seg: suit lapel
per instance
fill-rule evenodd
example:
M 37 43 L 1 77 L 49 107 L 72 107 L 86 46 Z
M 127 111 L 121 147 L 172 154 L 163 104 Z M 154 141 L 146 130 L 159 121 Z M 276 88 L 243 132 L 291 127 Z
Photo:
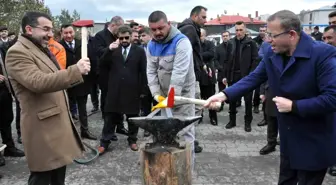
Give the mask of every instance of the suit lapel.
M 132 44 L 127 56 L 125 63 L 127 63 L 131 57 L 132 57 L 135 50 L 135 46 Z
M 68 43 L 64 40 L 62 40 L 61 43 L 67 51 L 72 52 L 70 53 L 74 53 L 74 50 L 71 48 L 70 48 Z
M 79 49 L 80 51 L 81 47 L 81 41 L 76 39 L 75 40 L 75 44 L 74 51 L 77 51 Z
M 283 60 L 281 56 L 276 54 L 274 54 L 270 59 L 271 62 L 274 67 L 275 65 L 275 67 L 279 72 L 281 75 L 283 71 Z
M 57 67 L 55 65 L 47 55 L 43 52 L 34 44 L 29 40 L 21 36 L 20 36 L 18 40 L 20 42 L 24 45 L 30 49 L 28 50 L 38 58 L 40 59 L 40 61 L 46 65 L 54 72 L 58 71 Z

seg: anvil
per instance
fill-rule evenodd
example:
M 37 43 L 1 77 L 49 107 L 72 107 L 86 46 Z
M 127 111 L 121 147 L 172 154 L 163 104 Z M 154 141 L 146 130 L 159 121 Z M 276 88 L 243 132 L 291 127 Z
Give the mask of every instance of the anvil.
M 147 143 L 145 147 L 160 146 L 171 146 L 179 148 L 184 148 L 184 144 L 177 142 L 177 135 L 181 130 L 195 122 L 201 119 L 201 116 L 184 117 L 178 116 L 173 116 L 172 113 L 171 108 L 174 107 L 174 88 L 171 88 L 165 101 L 167 105 L 162 107 L 158 106 L 152 113 L 145 117 L 139 117 L 129 118 L 130 122 L 145 130 L 149 132 L 153 135 L 153 143 Z M 159 116 L 155 116 L 160 112 L 162 114 Z
M 153 135 L 153 143 L 148 143 L 147 142 L 146 147 L 160 146 L 171 146 L 179 148 L 184 148 L 184 145 L 183 145 L 177 141 L 177 135 L 181 130 L 202 118 L 200 117 L 202 116 L 188 117 L 174 117 L 158 116 L 154 116 L 152 117 L 138 117 L 130 118 L 129 121 L 133 123 L 139 127 L 149 132 Z

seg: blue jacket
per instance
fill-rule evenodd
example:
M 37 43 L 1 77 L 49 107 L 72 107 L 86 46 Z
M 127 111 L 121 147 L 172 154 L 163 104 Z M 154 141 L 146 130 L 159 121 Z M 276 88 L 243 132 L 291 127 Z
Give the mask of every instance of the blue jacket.
M 301 170 L 320 170 L 336 164 L 336 62 L 336 49 L 332 46 L 319 42 L 313 41 L 309 36 L 302 32 L 301 38 L 295 51 L 289 61 L 287 66 L 283 69 L 283 60 L 281 55 L 273 53 L 270 46 L 264 54 L 264 58 L 253 72 L 232 86 L 223 91 L 227 96 L 229 101 L 234 100 L 253 90 L 267 80 L 274 95 L 287 98 L 294 102 L 293 111 L 289 113 L 277 113 L 278 117 L 280 139 L 281 141 L 280 150 L 281 154 L 289 157 L 291 168 Z
M 270 44 L 267 42 L 263 42 L 259 49 L 258 54 L 260 58 L 263 58 L 265 53 L 267 53 L 268 48 L 269 50 Z

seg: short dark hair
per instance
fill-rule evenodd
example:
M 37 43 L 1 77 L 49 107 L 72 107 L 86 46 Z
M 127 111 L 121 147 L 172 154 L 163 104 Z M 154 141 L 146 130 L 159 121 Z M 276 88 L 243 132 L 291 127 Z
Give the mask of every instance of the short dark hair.
M 148 35 L 152 34 L 151 33 L 149 28 L 147 27 L 142 28 L 139 32 L 139 36 L 140 35 L 144 33 Z
M 138 26 L 140 25 L 136 22 L 131 22 L 130 24 L 130 28 L 133 28 L 134 26 Z
M 167 17 L 165 13 L 161 11 L 156 11 L 152 12 L 149 16 L 148 21 L 150 23 L 155 23 L 161 21 L 159 20 L 164 20 L 166 22 L 168 21 Z
M 10 32 L 9 31 L 8 36 L 16 35 L 15 32 Z
M 133 31 L 132 30 L 129 26 L 125 25 L 123 25 L 118 28 L 118 32 L 116 33 L 120 34 L 121 32 L 121 34 L 128 33 L 131 35 Z
M 336 16 L 336 11 L 331 12 L 328 16 L 328 18 L 331 18 Z
M 28 25 L 34 27 L 35 27 L 39 24 L 38 22 L 38 18 L 42 17 L 47 19 L 51 21 L 52 21 L 52 19 L 48 14 L 40 12 L 35 12 L 31 11 L 26 13 L 25 13 L 22 19 L 21 26 L 23 33 L 26 33 L 25 27 Z
M 291 30 L 295 30 L 298 34 L 300 34 L 302 29 L 301 26 L 301 22 L 299 18 L 296 14 L 291 11 L 287 10 L 283 10 L 279 11 L 270 16 L 267 20 L 267 22 L 271 22 L 277 19 L 280 21 L 280 24 L 283 29 L 287 31 Z
M 7 30 L 8 32 L 8 28 L 5 26 L 0 26 L 0 31 L 3 31 Z
M 330 25 L 324 29 L 324 32 L 327 32 L 332 29 L 336 34 L 336 25 Z
M 242 21 L 238 21 L 234 24 L 237 25 L 244 25 L 246 24 Z
M 62 24 L 61 27 L 61 31 L 63 31 L 63 29 L 70 27 L 72 27 L 72 25 L 70 24 Z
M 223 35 L 224 33 L 228 33 L 230 36 L 230 32 L 227 30 L 224 31 L 220 34 Z
M 202 6 L 197 6 L 193 8 L 190 13 L 190 17 L 191 17 L 196 14 L 197 15 L 199 15 L 202 10 L 208 11 L 206 10 L 208 9 Z

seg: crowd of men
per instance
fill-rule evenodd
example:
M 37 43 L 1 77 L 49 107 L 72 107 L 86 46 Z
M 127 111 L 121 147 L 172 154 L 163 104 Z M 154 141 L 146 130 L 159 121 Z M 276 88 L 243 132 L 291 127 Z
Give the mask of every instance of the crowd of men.
M 7 145 L 4 152 L 5 156 L 21 157 L 26 156 L 30 172 L 29 185 L 48 184 L 52 180 L 58 184 L 64 184 L 66 165 L 70 164 L 74 158 L 79 156 L 84 147 L 80 139 L 98 140 L 97 136 L 90 132 L 87 107 L 88 94 L 90 95 L 94 113 L 101 109 L 104 124 L 98 149 L 101 155 L 107 152 L 112 141 L 118 141 L 117 133 L 128 136 L 128 143 L 131 150 L 137 151 L 138 127 L 129 122 L 126 130 L 123 119 L 149 115 L 152 107 L 166 96 L 171 86 L 176 89 L 176 95 L 193 98 L 206 99 L 210 102 L 221 101 L 223 105 L 217 110 L 209 104 L 210 125 L 218 126 L 217 112 L 223 109 L 225 99 L 229 104 L 229 121 L 224 128 L 231 129 L 237 125 L 236 115 L 243 96 L 245 104 L 244 129 L 247 133 L 252 131 L 253 113 L 258 114 L 260 104 L 265 118 L 257 126 L 267 126 L 267 145 L 260 150 L 261 156 L 275 151 L 280 124 L 279 115 L 283 110 L 278 107 L 284 100 L 276 97 L 284 92 L 288 91 L 288 96 L 297 97 L 290 94 L 291 90 L 282 90 L 281 93 L 273 91 L 275 80 L 269 77 L 267 82 L 264 63 L 268 59 L 272 42 L 289 34 L 293 40 L 278 40 L 279 43 L 304 42 L 310 46 L 315 46 L 312 40 L 321 40 L 336 47 L 336 11 L 329 15 L 330 25 L 321 34 L 317 26 L 310 37 L 302 32 L 291 12 L 287 11 L 276 12 L 268 21 L 271 26 L 261 26 L 257 37 L 253 39 L 247 34 L 245 22 L 239 21 L 235 23 L 235 36 L 230 39 L 230 32 L 225 31 L 221 34 L 223 42 L 217 46 L 206 39 L 207 33 L 203 27 L 207 18 L 207 7 L 197 6 L 191 10 L 190 17 L 175 27 L 170 24 L 164 12 L 155 10 L 148 18 L 149 27 L 139 28 L 139 24 L 132 22 L 128 27 L 121 16 L 114 16 L 104 29 L 92 36 L 88 36 L 88 59 L 81 57 L 81 40 L 76 38 L 75 28 L 70 24 L 63 24 L 60 30 L 54 30 L 50 16 L 37 12 L 27 12 L 22 20 L 22 34 L 18 36 L 8 34 L 7 27 L 0 27 L 1 36 L 0 47 L 1 51 L 0 88 L 0 124 L 3 143 Z M 301 180 L 313 174 L 316 184 L 322 184 L 325 173 L 320 166 L 312 169 L 282 155 L 281 159 L 285 164 L 281 168 L 280 176 L 294 171 L 289 165 L 293 162 L 295 170 L 299 170 L 299 175 L 288 175 L 279 179 L 280 184 L 289 184 L 290 180 Z M 173 109 L 173 114 L 189 116 L 198 115 L 203 116 L 203 107 L 192 105 L 183 105 Z M 25 152 L 16 148 L 12 137 L 11 124 L 14 118 L 12 96 L 16 104 L 16 126 L 18 137 L 18 143 L 23 143 Z M 185 139 L 193 144 L 193 153 L 203 152 L 195 136 L 195 128 L 191 127 L 184 135 Z M 288 65 L 293 62 L 292 56 L 281 55 L 277 62 L 287 61 Z M 299 43 L 296 50 L 303 50 L 297 57 L 306 57 L 304 45 Z M 80 135 L 76 130 L 73 120 L 78 120 L 80 124 Z M 287 147 L 289 140 L 280 138 L 281 147 Z M 336 176 L 336 166 L 330 168 L 329 173 Z M 289 26 L 280 21 L 289 19 L 293 20 Z M 216 83 L 219 90 L 225 92 L 216 96 Z M 335 51 L 326 48 L 333 59 Z M 0 155 L 0 166 L 5 164 L 4 158 Z M 46 152 L 42 153 L 37 148 L 44 148 Z M 315 170 L 317 174 L 308 173 L 309 170 Z M 151 135 L 145 130 L 144 137 Z M 299 107 L 295 107 L 295 111 L 302 111 Z M 258 74 L 261 79 L 255 79 Z M 275 25 L 276 20 L 281 22 Z M 298 97 L 306 97 L 300 94 Z M 287 150 L 284 154 L 289 155 Z

